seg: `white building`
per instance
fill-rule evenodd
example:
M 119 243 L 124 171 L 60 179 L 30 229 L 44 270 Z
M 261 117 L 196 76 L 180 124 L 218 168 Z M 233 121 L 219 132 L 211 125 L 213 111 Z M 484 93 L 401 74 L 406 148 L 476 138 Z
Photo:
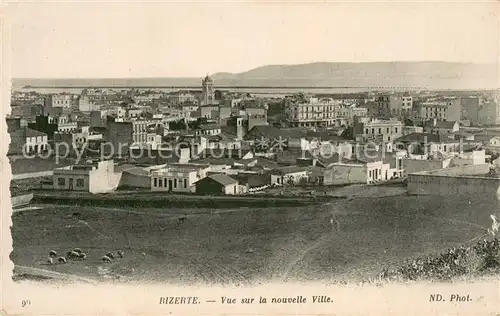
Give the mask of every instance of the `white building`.
M 324 185 L 330 185 L 357 184 L 372 184 L 389 180 L 395 178 L 402 177 L 404 172 L 403 167 L 403 161 L 402 156 L 397 154 L 394 158 L 394 166 L 382 160 L 363 161 L 341 162 L 332 164 L 324 173 Z
M 126 117 L 126 111 L 123 107 L 119 106 L 113 106 L 107 109 L 107 115 L 113 116 L 114 117 L 118 119 L 122 119 Z
M 42 132 L 25 127 L 24 129 L 18 131 L 11 134 L 11 139 L 13 142 L 15 137 L 20 137 L 20 141 L 24 143 L 25 149 L 24 147 L 24 152 L 29 153 L 39 153 L 47 149 L 48 149 L 48 139 L 47 134 Z M 13 134 L 19 134 L 17 136 Z
M 111 159 L 106 161 L 101 161 L 96 164 L 76 165 L 53 169 L 53 183 L 45 187 L 46 188 L 50 187 L 57 190 L 83 191 L 93 193 L 105 193 L 114 191 L 117 187 L 120 181 L 121 173 L 114 173 L 114 163 Z
M 73 96 L 74 95 L 68 94 L 52 94 L 47 96 L 46 100 L 45 107 L 54 108 L 59 107 L 70 108 L 72 104 Z
M 479 150 L 477 151 L 465 152 L 456 154 L 452 159 L 450 163 L 454 166 L 469 165 L 474 165 L 485 164 L 486 162 L 486 155 L 485 150 Z
M 219 125 L 213 124 L 206 124 L 208 125 L 203 125 L 199 128 L 194 131 L 194 134 L 198 136 L 201 135 L 212 135 L 212 136 L 221 134 L 221 128 Z
M 294 185 L 299 184 L 302 179 L 308 179 L 308 173 L 306 169 L 301 167 L 293 166 L 283 167 L 278 169 L 274 169 L 271 173 L 271 184 L 278 185 L 285 185 L 290 184 Z
M 357 141 L 362 143 L 369 142 L 390 142 L 402 136 L 403 130 L 403 125 L 401 121 L 393 120 L 375 120 L 371 120 L 371 121 L 367 123 L 356 123 L 353 129 L 354 136 Z
M 187 193 L 194 193 L 196 190 L 194 183 L 201 179 L 205 178 L 209 169 L 209 165 L 185 164 L 173 164 L 164 168 L 152 171 L 151 174 L 151 190 L 154 191 L 182 192 Z
M 308 103 L 292 104 L 285 109 L 285 115 L 292 126 L 299 127 L 327 126 L 334 125 L 337 117 L 337 110 L 339 106 L 337 102 L 329 98 L 317 99 L 319 98 L 309 98 Z
M 81 95 L 78 100 L 78 107 L 81 112 L 87 112 L 96 111 L 100 109 L 100 105 L 96 104 L 95 100 L 86 95 Z

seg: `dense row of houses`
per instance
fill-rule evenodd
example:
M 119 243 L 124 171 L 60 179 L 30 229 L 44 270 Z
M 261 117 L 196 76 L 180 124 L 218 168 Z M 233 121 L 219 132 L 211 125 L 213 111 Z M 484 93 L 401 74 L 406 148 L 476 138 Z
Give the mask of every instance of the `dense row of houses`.
M 367 144 L 361 145 L 356 142 L 331 133 L 305 132 L 301 133 L 265 126 L 255 126 L 248 135 L 248 140 L 243 140 L 240 147 L 230 148 L 207 147 L 208 141 L 203 137 L 197 136 L 192 139 L 198 144 L 191 148 L 184 148 L 175 153 L 168 159 L 161 160 L 148 157 L 141 157 L 127 163 L 111 163 L 116 166 L 114 172 L 119 174 L 120 181 L 109 181 L 105 180 L 110 168 L 106 166 L 104 173 L 94 172 L 105 165 L 86 169 L 82 165 L 70 170 L 88 170 L 90 181 L 103 181 L 110 184 L 108 192 L 120 187 L 135 188 L 167 193 L 200 193 L 207 192 L 226 194 L 246 194 L 253 191 L 257 188 L 264 189 L 270 186 L 301 186 L 364 184 L 374 184 L 405 177 L 410 173 L 463 165 L 484 164 L 488 158 L 481 146 L 483 142 L 471 140 L 470 136 L 457 133 L 411 133 L 396 139 L 394 143 Z M 283 137 L 286 141 L 283 148 L 276 149 L 270 148 L 266 151 L 255 150 L 254 137 L 272 139 Z M 54 170 L 53 189 L 61 189 L 54 183 L 68 183 L 76 179 L 67 168 Z M 80 186 L 75 184 L 64 189 L 83 190 L 91 190 L 91 185 Z M 59 180 L 60 176 L 73 179 Z M 492 142 L 500 143 L 496 138 L 492 138 Z M 214 186 L 210 189 L 204 186 Z
M 57 155 L 74 155 L 73 149 L 80 149 L 82 159 L 78 165 L 55 169 L 52 181 L 42 183 L 44 188 L 86 191 L 94 193 L 109 192 L 121 187 L 155 191 L 159 194 L 177 193 L 192 194 L 248 194 L 274 186 L 300 186 L 360 184 L 373 184 L 402 178 L 414 172 L 465 165 L 481 164 L 489 159 L 484 150 L 500 152 L 500 139 L 476 139 L 475 135 L 461 131 L 461 126 L 481 122 L 494 122 L 485 118 L 494 114 L 492 103 L 497 108 L 498 100 L 489 98 L 428 96 L 420 97 L 397 93 L 350 97 L 295 95 L 280 99 L 278 112 L 271 109 L 269 104 L 245 95 L 232 95 L 214 89 L 214 81 L 208 76 L 202 79 L 202 90 L 169 92 L 149 91 L 112 91 L 100 89 L 86 89 L 78 96 L 67 94 L 51 95 L 44 99 L 41 112 L 28 120 L 10 117 L 7 121 L 12 141 L 8 153 L 17 155 L 23 152 L 40 153 L 68 143 L 66 152 L 58 151 Z M 19 98 L 25 102 L 37 99 L 30 94 Z

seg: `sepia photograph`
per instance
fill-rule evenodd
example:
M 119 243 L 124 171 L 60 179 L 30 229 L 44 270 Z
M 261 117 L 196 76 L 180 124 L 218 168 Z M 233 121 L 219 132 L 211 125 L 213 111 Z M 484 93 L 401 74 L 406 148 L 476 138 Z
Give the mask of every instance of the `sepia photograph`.
M 1 292 L 10 293 L 0 301 L 0 314 L 156 314 L 346 314 L 350 307 L 359 314 L 429 311 L 492 315 L 500 310 L 500 160 L 499 7 L 496 1 L 471 2 L 239 1 L 172 2 L 168 1 L 5 1 L 0 6 L 2 44 L 1 163 Z M 388 298 L 405 293 L 414 300 Z

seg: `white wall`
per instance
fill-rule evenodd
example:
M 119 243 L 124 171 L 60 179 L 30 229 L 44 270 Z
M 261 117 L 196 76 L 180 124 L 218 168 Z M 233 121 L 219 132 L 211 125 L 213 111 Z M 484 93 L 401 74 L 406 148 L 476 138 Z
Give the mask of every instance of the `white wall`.
M 302 178 L 307 178 L 307 173 L 306 171 L 302 171 L 300 172 L 292 173 L 284 175 L 271 175 L 271 184 L 280 184 L 278 185 L 288 184 L 289 179 L 292 178 L 294 183 L 294 184 L 298 184 Z
M 195 188 L 194 183 L 199 180 L 205 177 L 205 173 L 195 170 L 191 170 L 187 171 L 171 169 L 164 169 L 164 170 L 153 172 L 151 176 L 151 191 L 162 191 L 183 192 L 187 193 L 191 192 L 195 192 Z M 171 180 L 172 188 L 169 187 Z M 156 187 L 155 184 L 155 179 L 157 179 L 156 182 Z M 200 177 L 197 177 L 199 173 Z
M 98 163 L 98 169 L 92 170 L 89 174 L 89 191 L 92 193 L 106 193 L 114 191 L 118 187 L 121 177 L 121 173 L 114 173 L 114 163 L 111 161 L 102 161 Z
M 233 184 L 227 185 L 225 187 L 225 194 L 230 195 L 235 195 L 239 194 L 239 190 L 238 185 L 237 183 Z
M 355 184 L 368 184 L 368 174 L 366 166 L 361 164 L 335 164 L 324 172 L 324 185 L 332 185 Z

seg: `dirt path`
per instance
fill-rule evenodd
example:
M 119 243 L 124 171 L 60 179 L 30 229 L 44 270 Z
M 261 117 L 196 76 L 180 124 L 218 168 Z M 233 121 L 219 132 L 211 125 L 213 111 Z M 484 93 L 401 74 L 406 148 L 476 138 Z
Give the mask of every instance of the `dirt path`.
M 287 282 L 296 274 L 292 272 L 304 259 L 310 253 L 321 247 L 333 237 L 337 230 L 332 227 L 332 233 L 326 232 L 317 238 L 306 247 L 300 250 L 299 254 L 289 261 L 283 273 L 281 273 L 281 282 Z M 469 225 L 475 227 L 484 232 L 488 230 L 483 226 L 470 222 L 456 219 L 446 218 L 421 214 L 400 214 L 396 216 L 411 218 L 428 218 L 444 222 L 447 222 L 456 225 L 456 224 Z M 361 212 L 344 212 L 337 210 L 332 212 L 333 217 L 340 215 L 357 214 L 361 214 Z M 489 234 L 481 234 L 469 240 L 464 242 L 466 244 L 475 241 L 488 235 Z M 374 213 L 369 216 L 380 216 L 381 214 Z M 322 206 L 328 206 L 332 203 L 327 203 Z
M 325 244 L 331 238 L 331 234 L 327 234 L 320 237 L 315 241 L 301 251 L 298 256 L 295 257 L 292 261 L 288 263 L 282 275 L 281 280 L 282 282 L 286 282 L 292 276 L 289 276 L 292 271 L 296 265 L 304 259 L 306 255 Z

